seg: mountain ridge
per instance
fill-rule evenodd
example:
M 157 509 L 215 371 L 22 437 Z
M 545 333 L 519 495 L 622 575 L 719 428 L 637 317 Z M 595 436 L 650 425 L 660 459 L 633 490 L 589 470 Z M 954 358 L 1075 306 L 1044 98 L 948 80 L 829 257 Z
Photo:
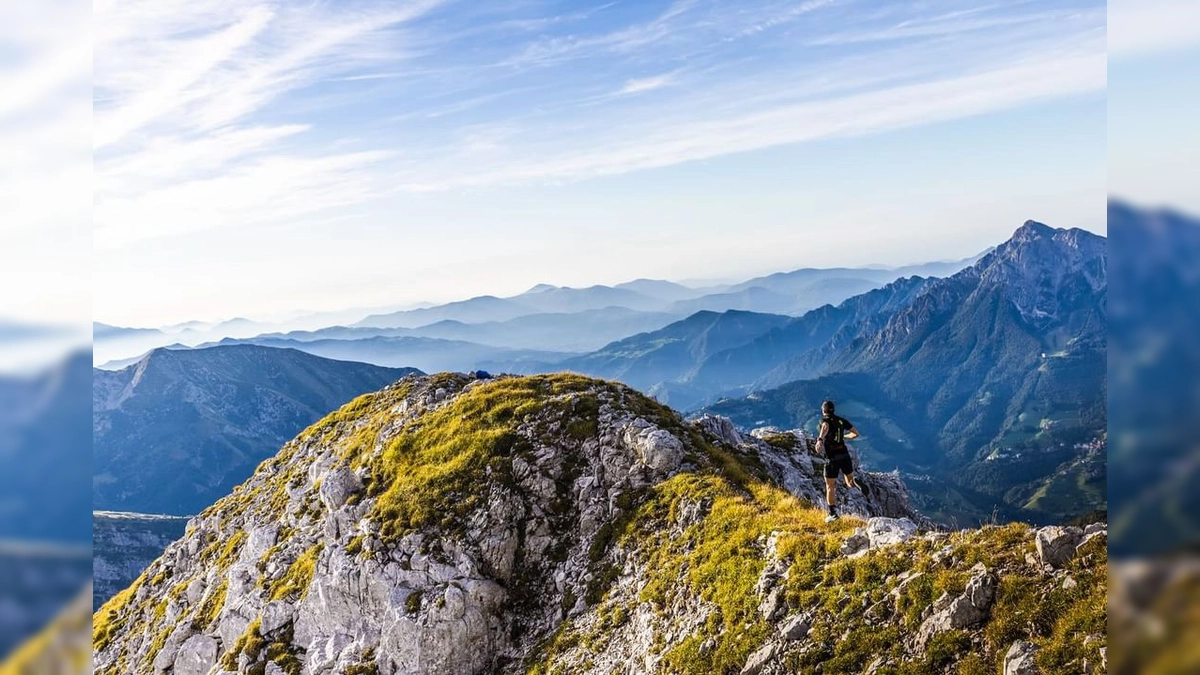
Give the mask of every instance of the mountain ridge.
M 890 474 L 863 473 L 870 497 L 850 491 L 845 505 L 847 518 L 827 525 L 812 505 L 823 492 L 823 478 L 801 435 L 769 430 L 746 436 L 717 416 L 686 423 L 675 413 L 623 385 L 567 375 L 487 378 L 444 374 L 409 378 L 354 400 L 302 432 L 231 494 L 193 520 L 185 536 L 93 617 L 96 673 L 169 670 L 180 675 L 209 672 L 440 674 L 609 672 L 623 665 L 645 672 L 773 674 L 823 667 L 825 673 L 939 672 L 956 665 L 979 673 L 994 671 L 1017 646 L 1041 667 L 1061 673 L 1101 657 L 1106 571 L 1103 529 L 1033 532 L 1020 525 L 958 533 L 920 532 L 899 480 Z
M 879 416 L 892 437 L 916 439 L 910 447 L 897 443 L 884 433 L 867 442 L 875 459 L 896 462 L 917 474 L 939 464 L 949 481 L 960 480 L 995 502 L 971 513 L 972 518 L 986 517 L 992 506 L 1006 504 L 1041 522 L 1078 514 L 1059 511 L 1041 513 L 1034 506 L 1039 486 L 1022 484 L 1016 476 L 1045 477 L 1070 465 L 1078 482 L 1079 513 L 1104 506 L 1103 465 L 1090 444 L 1105 442 L 1107 274 L 1105 238 L 1084 231 L 1056 229 L 1031 221 L 972 267 L 928 286 L 908 304 L 843 345 L 802 355 L 785 366 L 787 374 L 826 379 L 823 394 L 801 381 L 781 385 L 778 371 L 764 380 L 778 387 L 758 392 L 758 401 L 773 400 L 771 424 L 810 425 L 821 398 L 834 398 L 864 407 L 859 416 Z M 764 421 L 765 408 L 751 400 L 719 402 L 710 409 L 747 425 Z M 870 387 L 839 385 L 838 374 L 860 374 L 874 381 Z
M 156 349 L 134 364 L 116 372 L 92 370 L 93 505 L 95 509 L 188 515 L 198 512 L 246 477 L 255 465 L 298 430 L 348 399 L 416 371 L 319 358 L 303 352 L 248 345 L 235 345 L 196 350 Z

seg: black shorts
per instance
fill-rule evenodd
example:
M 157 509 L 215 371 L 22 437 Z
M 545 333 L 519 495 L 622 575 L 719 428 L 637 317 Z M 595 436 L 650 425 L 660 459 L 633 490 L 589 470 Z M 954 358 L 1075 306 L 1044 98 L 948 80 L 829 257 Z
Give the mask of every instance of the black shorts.
M 824 470 L 824 476 L 827 478 L 836 478 L 840 472 L 846 475 L 851 475 L 854 471 L 851 455 L 847 453 L 839 453 L 828 458 Z

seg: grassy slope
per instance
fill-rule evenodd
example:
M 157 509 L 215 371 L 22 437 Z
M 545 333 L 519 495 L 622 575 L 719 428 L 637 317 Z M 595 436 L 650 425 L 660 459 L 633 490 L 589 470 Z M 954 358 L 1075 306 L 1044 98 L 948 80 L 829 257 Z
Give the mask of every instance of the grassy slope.
M 526 451 L 512 431 L 534 414 L 551 410 L 560 423 L 548 432 L 583 438 L 595 433 L 597 388 L 700 448 L 694 467 L 642 494 L 630 516 L 615 523 L 593 548 L 592 622 L 569 621 L 528 664 L 531 672 L 575 672 L 558 659 L 584 643 L 599 649 L 633 608 L 611 589 L 619 571 L 611 563 L 614 546 L 633 551 L 648 576 L 636 601 L 665 611 L 680 594 L 693 594 L 720 610 L 703 630 L 668 648 L 663 661 L 678 673 L 720 673 L 738 669 L 774 628 L 757 615 L 753 587 L 765 564 L 761 542 L 778 532 L 778 551 L 791 567 L 785 593 L 793 606 L 820 610 L 813 635 L 823 648 L 798 657 L 793 666 L 803 670 L 824 662 L 825 673 L 859 673 L 877 654 L 893 654 L 900 665 L 885 673 L 933 673 L 955 661 L 963 674 L 991 673 L 1013 639 L 1031 639 L 1043 647 L 1040 659 L 1052 673 L 1086 655 L 1091 659 L 1102 642 L 1083 646 L 1086 635 L 1104 634 L 1106 557 L 1103 547 L 1072 564 L 1079 585 L 1071 591 L 1053 587 L 1024 556 L 1033 549 L 1029 529 L 1019 525 L 956 534 L 935 546 L 952 545 L 952 566 L 934 560 L 935 543 L 925 539 L 849 561 L 836 551 L 855 523 L 848 519 L 826 526 L 821 512 L 762 480 L 754 461 L 717 448 L 667 409 L 625 387 L 574 376 L 543 376 L 497 380 L 472 388 L 446 405 L 389 430 L 385 446 L 381 432 L 394 423 L 395 409 L 410 393 L 407 381 L 357 399 L 310 428 L 260 467 L 272 480 L 244 484 L 205 515 L 276 517 L 288 489 L 308 468 L 296 459 L 298 443 L 328 444 L 348 462 L 369 468 L 368 494 L 377 498 L 371 515 L 384 525 L 384 536 L 397 537 L 416 528 L 436 528 L 451 536 L 477 503 L 472 497 L 486 481 L 506 481 L 513 457 Z M 1000 596 L 982 646 L 974 650 L 965 635 L 947 635 L 921 660 L 903 661 L 900 637 L 916 629 L 922 612 L 942 591 L 960 592 L 976 560 L 1004 573 Z M 160 616 L 169 595 L 182 592 L 182 584 L 149 572 L 95 613 L 93 643 L 103 649 L 123 628 L 139 586 L 152 587 L 137 609 Z M 862 607 L 887 595 L 901 572 L 914 569 L 926 573 L 900 596 L 891 624 L 868 626 Z M 274 597 L 305 593 L 310 573 L 303 555 L 278 584 L 262 591 Z M 245 538 L 210 541 L 199 555 L 208 565 L 226 566 L 237 557 Z M 185 618 L 202 627 L 211 624 L 225 597 L 218 586 Z M 250 630 L 236 650 L 264 650 L 274 662 L 295 668 L 286 644 L 263 645 Z M 685 502 L 711 501 L 709 515 L 680 532 L 673 526 Z M 447 375 L 433 379 L 455 389 L 463 382 Z M 156 642 L 166 638 L 164 626 L 151 626 Z M 711 636 L 717 645 L 702 655 L 700 645 Z

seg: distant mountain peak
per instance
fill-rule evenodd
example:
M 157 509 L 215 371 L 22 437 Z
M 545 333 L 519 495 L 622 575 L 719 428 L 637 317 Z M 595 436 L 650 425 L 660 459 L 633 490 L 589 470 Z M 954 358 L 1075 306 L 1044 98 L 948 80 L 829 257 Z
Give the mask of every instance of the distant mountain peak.
M 558 290 L 560 287 L 544 283 L 540 283 L 535 285 L 522 294 L 533 294 L 556 290 Z
M 1020 238 L 1024 237 L 1052 235 L 1057 230 L 1047 225 L 1035 220 L 1029 219 L 1024 222 L 1021 227 L 1015 231 L 1013 238 Z

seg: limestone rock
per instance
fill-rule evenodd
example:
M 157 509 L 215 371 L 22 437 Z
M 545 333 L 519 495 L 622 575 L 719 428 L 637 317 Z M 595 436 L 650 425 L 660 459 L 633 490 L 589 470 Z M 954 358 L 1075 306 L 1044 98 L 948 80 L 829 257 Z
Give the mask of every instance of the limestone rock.
M 263 636 L 269 637 L 274 635 L 292 622 L 294 612 L 290 604 L 284 601 L 274 601 L 266 604 L 262 610 L 260 631 Z
M 710 415 L 705 415 L 693 421 L 694 425 L 704 430 L 729 445 L 737 447 L 742 441 L 742 437 L 731 420 L 725 417 Z
M 192 520 L 187 532 L 144 572 L 142 584 L 112 616 L 117 630 L 94 651 L 97 675 L 124 675 L 131 663 L 174 675 L 276 672 L 264 648 L 251 651 L 239 646 L 264 642 L 276 653 L 285 652 L 302 675 L 328 675 L 374 667 L 380 673 L 415 675 L 513 675 L 528 655 L 565 625 L 609 632 L 603 653 L 588 655 L 593 672 L 661 672 L 663 654 L 690 637 L 724 624 L 721 606 L 689 588 L 687 562 L 660 606 L 639 600 L 651 573 L 644 545 L 660 534 L 681 543 L 705 529 L 720 497 L 680 495 L 660 533 L 632 532 L 629 521 L 664 482 L 693 463 L 712 461 L 712 445 L 746 458 L 755 478 L 815 503 L 823 496 L 823 477 L 806 451 L 790 452 L 738 431 L 727 418 L 701 418 L 691 428 L 627 388 L 598 381 L 565 387 L 556 381 L 504 431 L 505 450 L 489 457 L 467 488 L 448 479 L 453 496 L 425 521 L 380 508 L 387 494 L 378 490 L 379 453 L 475 388 L 506 381 L 504 377 L 486 381 L 452 375 L 410 377 L 358 403 L 367 408 L 338 416 L 292 441 L 232 494 Z M 822 647 L 807 639 L 819 621 L 813 610 L 789 610 L 784 581 L 794 562 L 785 531 L 759 535 L 753 544 L 765 562 L 754 588 L 756 605 L 772 636 L 744 665 L 747 673 L 779 675 L 785 657 Z M 847 496 L 845 513 L 901 519 L 874 532 L 881 546 L 900 539 L 921 520 L 911 509 L 901 483 L 886 475 L 862 474 L 873 490 L 870 502 L 854 489 Z M 566 672 L 586 671 L 576 653 L 563 653 L 555 667 Z M 700 646 L 705 655 L 718 652 L 723 638 L 708 636 Z M 866 527 L 859 535 L 865 550 L 873 541 Z M 579 428 L 580 409 L 595 416 Z M 249 641 L 255 621 L 260 640 Z
M 871 548 L 875 548 L 903 543 L 914 536 L 918 529 L 917 524 L 907 518 L 871 517 L 867 522 L 865 532 Z
M 775 659 L 778 649 L 778 644 L 773 642 L 769 642 L 750 655 L 741 671 L 741 675 L 759 675 L 767 665 L 768 665 Z
M 208 635 L 198 634 L 187 639 L 179 648 L 173 663 L 175 675 L 205 675 L 215 663 L 218 655 L 218 643 L 216 639 Z
M 997 578 L 980 563 L 972 569 L 973 574 L 962 594 L 956 597 L 943 596 L 934 604 L 932 614 L 923 621 L 917 632 L 914 642 L 916 650 L 923 652 L 931 639 L 936 635 L 951 630 L 960 630 L 969 628 L 979 624 L 987 618 L 994 600 L 997 586 Z
M 1038 649 L 1032 643 L 1022 640 L 1018 640 L 1011 645 L 1004 658 L 1003 675 L 1040 675 L 1034 660 Z
M 1081 542 L 1082 531 L 1076 527 L 1048 526 L 1037 530 L 1035 540 L 1037 552 L 1042 563 L 1058 569 L 1074 558 L 1076 551 L 1076 546 Z
M 857 528 L 851 535 L 844 540 L 839 550 L 840 553 L 847 556 L 854 556 L 868 550 L 870 546 L 870 540 L 866 533 L 865 528 Z
M 785 607 L 783 592 L 781 588 L 777 587 L 772 589 L 762 601 L 759 607 L 759 613 L 768 621 L 775 621 L 783 614 Z
M 642 463 L 657 473 L 665 473 L 677 467 L 682 459 L 683 446 L 681 441 L 669 432 L 639 418 L 627 426 L 623 432 L 622 439 L 626 447 L 633 449 Z
M 322 480 L 319 491 L 320 498 L 328 509 L 337 509 L 347 502 L 350 496 L 359 493 L 363 488 L 361 480 L 349 467 L 339 467 L 326 473 Z
M 781 622 L 779 632 L 782 639 L 790 641 L 796 641 L 806 638 L 811 630 L 813 623 L 813 618 L 811 614 L 805 613 L 798 613 Z

